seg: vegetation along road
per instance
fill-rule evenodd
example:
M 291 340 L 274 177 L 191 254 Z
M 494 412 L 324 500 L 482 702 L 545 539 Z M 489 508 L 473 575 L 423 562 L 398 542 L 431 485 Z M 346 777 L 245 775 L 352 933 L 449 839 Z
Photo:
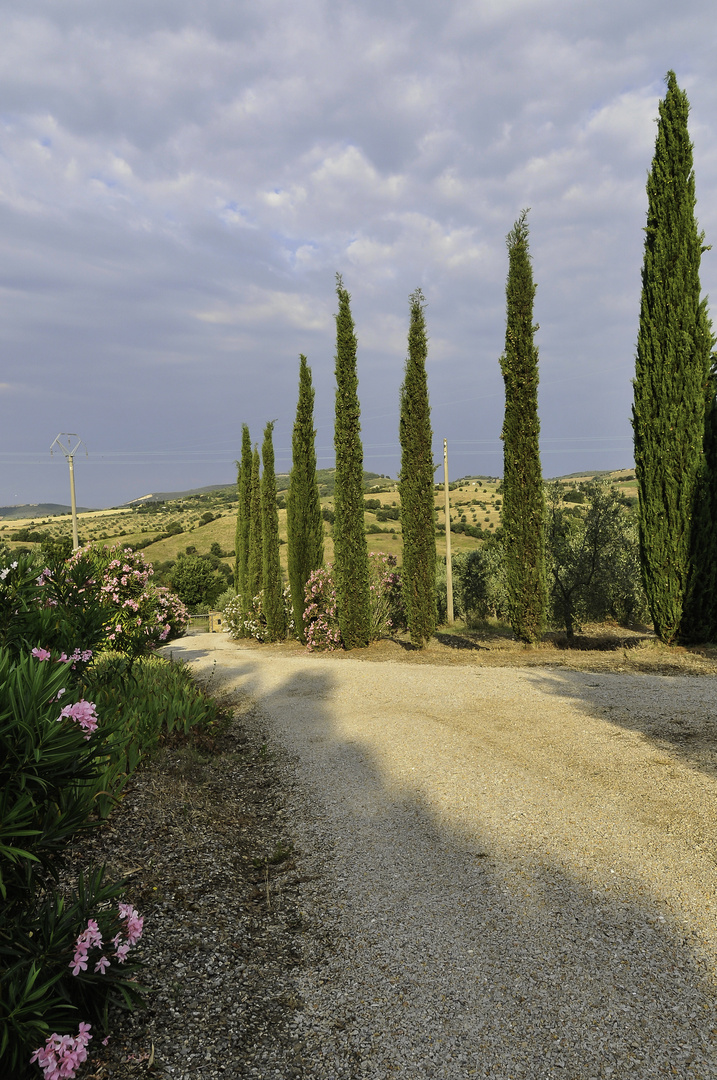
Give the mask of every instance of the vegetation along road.
M 713 676 L 673 676 L 536 667 L 371 662 L 366 653 L 317 657 L 277 647 L 256 648 L 204 633 L 175 642 L 166 650 L 190 662 L 200 677 L 212 675 L 212 691 L 251 698 L 261 723 L 295 770 L 289 822 L 305 877 L 300 902 L 308 925 L 327 943 L 320 962 L 296 968 L 301 1002 L 292 1027 L 305 1076 L 591 1077 L 717 1077 L 717 928 L 717 782 Z

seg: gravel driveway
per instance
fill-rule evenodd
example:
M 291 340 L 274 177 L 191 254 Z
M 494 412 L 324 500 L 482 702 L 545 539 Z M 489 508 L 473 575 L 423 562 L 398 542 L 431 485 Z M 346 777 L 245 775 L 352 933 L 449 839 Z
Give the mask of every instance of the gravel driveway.
M 308 1076 L 326 1077 L 567 1078 L 717 1077 L 717 798 L 714 678 L 605 674 L 561 669 L 415 666 L 313 656 L 281 657 L 281 650 L 248 649 L 221 636 L 204 634 L 174 642 L 169 650 L 211 681 L 212 693 L 238 692 L 249 697 L 295 777 L 288 794 L 289 826 L 300 854 L 302 910 L 315 939 L 297 976 L 303 1007 L 294 1013 L 293 1032 Z

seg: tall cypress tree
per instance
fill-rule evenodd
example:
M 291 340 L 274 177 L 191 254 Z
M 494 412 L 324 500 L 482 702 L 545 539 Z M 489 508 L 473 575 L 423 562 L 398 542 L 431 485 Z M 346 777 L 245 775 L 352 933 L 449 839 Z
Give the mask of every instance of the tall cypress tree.
M 692 523 L 689 582 L 680 629 L 680 639 L 685 642 L 717 642 L 717 403 L 715 399 L 717 376 L 713 365 L 712 376 L 708 385 L 703 459 L 697 485 Z
M 402 591 L 412 643 L 422 647 L 435 631 L 437 620 L 436 589 L 436 564 L 433 451 L 426 368 L 427 342 L 424 312 L 425 299 L 419 288 L 410 295 L 410 318 L 405 375 L 400 398 L 400 423 L 399 430 L 402 453 L 399 486 L 401 510 L 403 554 L 402 561 Z
M 696 223 L 692 147 L 688 132 L 689 102 L 671 70 L 666 77 L 667 93 L 660 105 L 655 152 L 647 184 L 648 206 L 645 237 L 640 318 L 636 355 L 633 414 L 636 471 L 640 501 L 640 544 L 643 579 L 655 630 L 663 642 L 672 643 L 690 629 L 682 623 L 696 622 L 685 609 L 691 579 L 695 578 L 694 510 L 704 469 L 705 424 L 710 391 L 711 328 L 705 303 L 700 297 L 699 270 L 704 238 Z
M 250 511 L 249 534 L 249 544 L 247 568 L 247 575 L 248 597 L 247 610 L 251 609 L 253 598 L 261 592 L 263 587 L 263 554 L 261 498 L 260 463 L 258 447 L 256 444 L 252 456 Z
M 315 432 L 313 422 L 314 390 L 312 385 L 311 370 L 303 353 L 300 358 L 298 403 L 292 441 L 292 464 L 287 501 L 288 569 L 296 635 L 304 641 L 303 615 L 305 606 L 305 585 L 312 571 L 321 567 L 323 560 L 323 523 L 316 474 Z
M 251 509 L 251 489 L 252 453 L 249 426 L 242 424 L 242 448 L 238 471 L 238 505 L 235 544 L 235 571 L 234 580 L 236 592 L 243 598 L 244 610 L 246 610 L 247 572 L 249 549 L 249 532 Z
M 512 629 L 518 639 L 530 644 L 540 640 L 546 624 L 547 596 L 545 569 L 544 498 L 539 446 L 538 389 L 538 351 L 534 344 L 533 303 L 535 291 L 528 240 L 527 210 L 523 210 L 507 237 L 509 268 L 506 289 L 507 312 L 505 349 L 500 361 L 505 387 L 505 410 L 502 438 L 504 442 L 504 461 L 502 521 L 504 534 L 506 577 L 508 588 Z
M 357 343 L 350 307 L 350 297 L 343 285 L 341 274 L 336 275 L 336 286 L 339 309 L 336 317 L 337 339 L 335 365 L 336 380 L 335 451 L 335 519 L 333 527 L 338 617 L 343 644 L 346 649 L 367 646 L 370 633 L 370 612 L 368 554 L 364 528 L 363 476 L 363 455 L 360 434 L 360 409 L 357 390 L 358 385 L 356 357 Z
M 278 517 L 273 439 L 274 420 L 265 426 L 262 451 L 261 507 L 262 521 L 263 571 L 263 610 L 266 621 L 267 633 L 267 640 L 273 641 L 283 640 L 286 636 L 286 623 L 283 600 L 283 586 L 280 563 Z

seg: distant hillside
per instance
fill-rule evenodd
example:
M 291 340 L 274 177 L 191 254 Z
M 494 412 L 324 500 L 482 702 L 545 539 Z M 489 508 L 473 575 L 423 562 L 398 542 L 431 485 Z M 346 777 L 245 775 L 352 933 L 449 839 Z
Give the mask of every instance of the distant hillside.
M 170 492 L 156 492 L 148 494 L 121 505 L 134 508 L 154 503 L 163 503 L 190 498 L 204 494 L 220 492 L 227 492 L 236 493 L 236 484 L 221 484 L 211 485 L 189 490 Z M 321 493 L 328 496 L 334 494 L 335 470 L 331 469 L 317 470 L 317 481 Z M 368 490 L 384 479 L 388 483 L 392 483 L 391 479 L 372 472 L 364 472 L 363 476 L 364 488 Z M 276 478 L 277 493 L 287 490 L 289 485 L 289 473 L 277 473 Z
M 71 513 L 71 507 L 67 505 L 48 503 L 40 504 L 27 504 L 5 507 L 0 507 L 0 519 L 31 519 L 65 515 Z M 78 513 L 89 512 L 93 508 L 78 507 Z
M 211 485 L 182 491 L 168 492 L 159 492 L 151 493 L 130 501 L 121 505 L 124 507 L 135 507 L 152 503 L 168 502 L 203 494 L 221 491 L 235 491 L 235 484 L 221 484 L 217 485 Z
M 587 478 L 599 479 L 611 477 L 616 481 L 634 479 L 634 466 L 630 468 L 610 470 L 605 470 L 592 472 L 588 470 L 561 475 L 550 479 L 555 480 L 582 479 Z

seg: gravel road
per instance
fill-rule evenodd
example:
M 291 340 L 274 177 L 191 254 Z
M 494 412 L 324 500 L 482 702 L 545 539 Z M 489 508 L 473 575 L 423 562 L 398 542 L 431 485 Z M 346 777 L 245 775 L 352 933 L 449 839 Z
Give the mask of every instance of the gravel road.
M 291 1034 L 298 1048 L 296 1072 L 253 1071 L 256 1076 L 459 1078 L 474 1076 L 517 1080 L 674 1077 L 717 1078 L 717 786 L 714 678 L 603 674 L 562 669 L 413 666 L 247 649 L 221 636 L 204 634 L 177 641 L 167 650 L 211 681 L 211 692 L 246 695 L 293 773 L 287 807 L 303 879 L 299 902 L 309 927 L 304 964 L 296 971 L 302 1006 L 294 1012 Z

